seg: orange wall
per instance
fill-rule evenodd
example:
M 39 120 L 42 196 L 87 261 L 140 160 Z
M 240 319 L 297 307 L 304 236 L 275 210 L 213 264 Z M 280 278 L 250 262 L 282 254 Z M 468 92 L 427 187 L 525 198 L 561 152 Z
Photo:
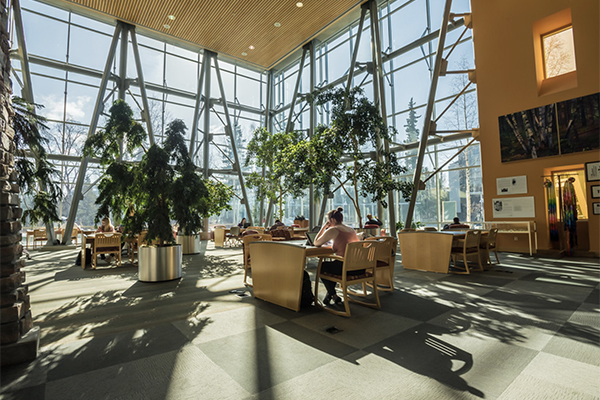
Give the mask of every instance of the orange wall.
M 497 197 L 496 178 L 527 175 L 528 193 L 521 196 L 535 196 L 535 219 L 538 231 L 538 249 L 551 249 L 548 233 L 545 194 L 542 176 L 550 169 L 569 166 L 582 167 L 585 162 L 600 161 L 600 151 L 595 151 L 505 163 L 501 163 L 498 117 L 503 115 L 599 92 L 600 88 L 600 13 L 598 0 L 504 0 L 500 1 L 482 0 L 471 0 L 478 96 L 483 179 L 486 220 L 491 221 L 493 214 L 491 199 Z M 569 8 L 573 27 L 577 69 L 576 76 L 567 89 L 544 91 L 538 87 L 534 34 L 535 23 L 546 18 Z M 591 205 L 590 182 L 588 186 L 589 222 L 589 249 L 596 253 L 600 252 L 600 217 L 592 215 Z M 588 243 L 581 243 L 581 247 L 586 248 Z

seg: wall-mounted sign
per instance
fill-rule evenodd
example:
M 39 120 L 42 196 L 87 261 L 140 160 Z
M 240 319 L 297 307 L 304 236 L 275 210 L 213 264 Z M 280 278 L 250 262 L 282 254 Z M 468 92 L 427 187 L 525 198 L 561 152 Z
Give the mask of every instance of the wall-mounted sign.
M 497 195 L 527 194 L 527 176 L 516 176 L 514 177 L 497 178 Z
M 593 208 L 593 214 L 596 215 L 600 215 L 600 202 L 594 202 L 593 204 L 592 202 Z
M 534 198 L 532 195 L 527 197 L 501 198 L 492 199 L 493 209 L 493 218 L 535 218 L 535 211 Z
M 587 181 L 596 181 L 600 180 L 600 161 L 596 162 L 589 162 L 585 164 L 586 180 Z

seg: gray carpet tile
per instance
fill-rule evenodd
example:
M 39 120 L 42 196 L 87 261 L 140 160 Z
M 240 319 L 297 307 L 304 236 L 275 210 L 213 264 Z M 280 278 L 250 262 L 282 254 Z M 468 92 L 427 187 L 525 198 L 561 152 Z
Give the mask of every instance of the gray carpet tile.
M 189 342 L 187 338 L 171 324 L 166 324 L 153 327 L 140 329 L 121 333 L 90 338 L 62 344 L 43 352 L 41 356 L 48 362 L 48 381 L 59 379 L 139 359 L 179 349 Z
M 335 360 L 356 350 L 356 349 L 291 322 L 285 322 L 274 326 L 260 328 L 249 334 L 240 334 L 197 345 L 216 364 L 225 371 L 247 391 L 254 394 L 305 373 Z
M 153 284 L 137 282 L 137 268 L 127 263 L 122 268 L 105 264 L 95 271 L 73 266 L 77 250 L 48 253 L 35 251 L 26 268 L 35 325 L 42 327 L 40 356 L 32 362 L 0 369 L 0 399 L 30 400 L 99 399 L 321 399 L 325 396 L 353 399 L 577 399 L 600 398 L 600 272 L 597 259 L 531 257 L 527 255 L 500 253 L 501 264 L 471 275 L 448 275 L 403 269 L 399 258 L 395 270 L 395 292 L 380 292 L 381 310 L 351 304 L 352 318 L 338 317 L 311 306 L 296 312 L 251 297 L 239 297 L 230 290 L 244 290 L 251 295 L 252 288 L 244 288 L 240 248 L 214 249 L 212 242 L 204 242 L 201 254 L 184 257 L 183 279 Z M 316 263 L 307 268 L 313 280 Z

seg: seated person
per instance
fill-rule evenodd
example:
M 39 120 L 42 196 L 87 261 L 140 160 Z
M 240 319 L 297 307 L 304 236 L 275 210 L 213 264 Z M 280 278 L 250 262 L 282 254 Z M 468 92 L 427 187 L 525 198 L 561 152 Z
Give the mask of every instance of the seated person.
M 238 226 L 242 229 L 248 228 L 250 225 L 251 224 L 247 222 L 245 217 L 243 217 L 241 221 L 238 225 Z
M 467 229 L 471 227 L 470 226 L 465 224 L 462 224 L 459 219 L 458 217 L 455 217 L 452 224 L 448 225 L 448 227 L 444 226 L 444 229 L 448 229 L 465 228 Z
M 106 217 L 105 216 L 102 220 L 101 224 L 96 231 L 97 232 L 106 233 L 115 232 L 115 228 L 114 227 L 111 223 L 110 218 Z M 101 254 L 101 260 L 106 260 L 109 264 L 112 260 L 112 255 L 109 255 L 108 259 L 106 259 L 105 254 Z
M 366 221 L 365 225 L 376 225 L 380 227 L 383 225 L 383 224 L 376 215 L 374 218 L 371 214 L 367 214 L 367 223 Z
M 272 231 L 277 229 L 282 226 L 286 226 L 278 219 L 277 219 L 274 224 L 274 225 L 271 226 L 270 230 Z
M 330 211 L 327 216 L 328 221 L 319 231 L 314 242 L 315 246 L 321 246 L 329 241 L 333 241 L 332 248 L 336 255 L 343 257 L 345 253 L 346 244 L 359 241 L 355 230 L 347 225 L 343 224 L 342 208 L 338 206 L 337 210 Z M 321 271 L 336 275 L 341 275 L 343 267 L 343 262 L 338 260 L 322 261 Z M 323 301 L 326 306 L 333 299 L 335 303 L 339 303 L 343 300 L 335 293 L 336 282 L 321 279 L 328 292 Z M 365 269 L 347 272 L 350 275 L 360 275 L 365 273 Z

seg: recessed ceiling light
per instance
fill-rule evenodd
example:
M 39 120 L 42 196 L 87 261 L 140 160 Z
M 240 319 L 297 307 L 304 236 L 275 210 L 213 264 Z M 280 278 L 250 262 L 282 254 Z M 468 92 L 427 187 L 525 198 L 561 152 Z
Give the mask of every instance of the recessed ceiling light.
M 166 24 L 165 24 L 162 26 L 166 29 L 170 29 L 170 25 Z
M 277 22 L 275 22 L 274 25 L 276 27 L 281 27 L 281 23 Z
M 296 6 L 299 8 L 303 7 L 303 3 L 302 2 L 298 2 L 297 1 Z
M 241 55 L 243 56 L 247 56 L 247 53 L 246 52 L 242 52 Z
M 173 20 L 175 20 L 175 16 L 173 15 L 168 15 L 168 19 Z
M 250 45 L 249 48 L 250 50 L 254 50 L 256 48 L 252 45 Z

